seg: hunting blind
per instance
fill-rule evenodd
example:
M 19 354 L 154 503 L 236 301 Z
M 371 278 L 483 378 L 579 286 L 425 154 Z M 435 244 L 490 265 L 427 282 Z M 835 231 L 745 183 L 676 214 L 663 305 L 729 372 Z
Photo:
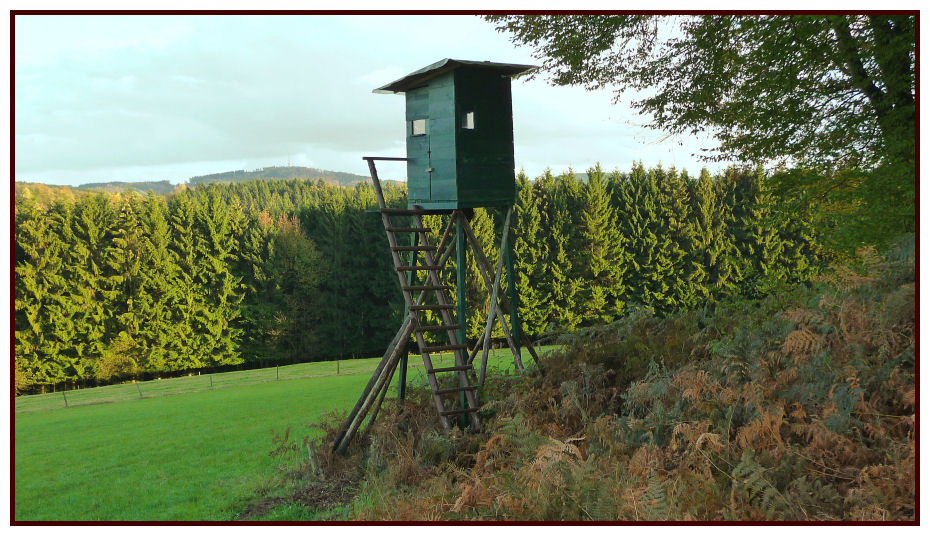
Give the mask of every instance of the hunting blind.
M 406 100 L 405 118 L 407 157 L 366 157 L 405 306 L 404 322 L 385 352 L 361 396 L 332 443 L 333 450 L 343 453 L 367 416 L 369 426 L 374 422 L 395 371 L 399 371 L 398 398 L 405 398 L 408 341 L 413 335 L 424 363 L 424 368 L 441 424 L 447 432 L 451 429 L 449 417 L 456 416 L 473 430 L 481 430 L 478 396 L 485 379 L 491 335 L 495 323 L 499 323 L 514 357 L 515 371 L 522 373 L 521 338 L 538 366 L 536 351 L 523 333 L 519 317 L 510 229 L 515 193 L 513 126 L 510 79 L 535 67 L 526 65 L 444 59 L 375 90 L 375 93 L 404 93 Z M 470 247 L 481 278 L 489 290 L 488 315 L 482 335 L 470 349 L 466 336 L 465 284 L 466 250 Z M 499 259 L 493 268 L 469 224 L 470 209 L 481 207 L 498 207 L 504 211 Z M 408 208 L 387 207 L 376 167 L 376 161 L 407 161 Z M 424 226 L 423 216 L 427 214 L 449 215 L 437 245 L 430 244 L 430 230 Z M 440 273 L 455 252 L 456 286 L 444 284 Z M 433 363 L 438 353 L 452 351 L 452 366 Z M 475 357 L 482 351 L 477 382 L 473 381 Z M 505 264 L 508 293 L 500 292 Z M 445 294 L 455 289 L 455 305 Z M 436 342 L 432 334 L 447 337 L 447 341 Z M 425 318 L 420 316 L 424 311 L 433 313 Z
M 530 70 L 533 66 L 499 63 L 444 59 L 375 90 L 376 93 L 404 93 L 406 100 L 406 127 L 408 203 L 430 210 L 448 210 L 464 208 L 510 206 L 515 199 L 514 158 L 511 77 Z

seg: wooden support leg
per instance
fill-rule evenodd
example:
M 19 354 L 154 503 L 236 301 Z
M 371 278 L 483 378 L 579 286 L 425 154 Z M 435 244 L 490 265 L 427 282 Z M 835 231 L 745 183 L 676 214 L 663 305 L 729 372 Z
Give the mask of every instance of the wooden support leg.
M 491 270 L 489 262 L 480 247 L 475 245 L 478 243 L 469 227 L 466 227 L 466 233 L 472 245 L 473 249 L 476 249 L 476 258 L 480 273 L 487 283 L 488 280 L 486 273 Z M 526 334 L 521 325 L 518 332 L 522 335 L 522 340 L 526 346 L 541 373 L 545 373 L 538 356 L 530 338 Z M 510 310 L 511 305 L 506 296 L 502 296 L 501 306 L 498 311 Z M 508 343 L 513 342 L 509 337 L 509 329 L 505 328 L 505 333 L 508 337 Z M 500 312 L 500 317 L 503 317 L 503 312 Z M 502 322 L 504 318 L 499 318 Z
M 467 344 L 466 328 L 467 324 L 466 291 L 466 244 L 463 226 L 467 224 L 467 219 L 461 214 L 458 215 L 456 234 L 456 268 L 457 314 L 459 322 L 462 327 L 459 330 L 458 337 L 461 344 Z M 460 409 L 467 409 L 467 404 L 464 391 L 462 391 L 459 396 Z M 468 416 L 463 413 L 460 417 L 460 423 L 463 429 L 467 424 Z M 464 385 L 460 379 L 460 387 Z
M 365 401 L 368 397 L 383 369 L 390 359 L 394 352 L 403 333 L 407 332 L 409 337 L 410 320 L 409 316 L 395 335 L 365 388 L 361 396 L 355 406 L 349 414 L 345 422 L 336 437 L 333 444 L 334 450 L 339 444 L 346 433 L 351 422 L 358 414 Z
M 367 394 L 360 398 L 353 416 L 347 420 L 348 426 L 343 434 L 339 435 L 334 443 L 334 450 L 340 454 L 344 453 L 356 431 L 373 404 L 377 399 L 382 389 L 386 389 L 385 385 L 390 379 L 389 373 L 393 374 L 401 353 L 406 351 L 405 345 L 397 342 L 407 340 L 413 331 L 413 324 L 409 316 L 389 349 L 389 354 L 382 361 L 380 374 L 376 373 L 370 382 L 371 388 L 367 390 Z
M 390 388 L 390 382 L 395 372 L 394 370 L 389 370 L 386 376 L 388 379 L 384 385 L 371 409 L 371 416 L 369 417 L 365 432 L 366 433 L 370 430 L 376 419 L 386 395 Z M 404 349 L 401 354 L 401 358 L 393 362 L 395 368 L 400 366 L 401 361 L 403 361 L 405 365 L 407 354 L 406 349 Z
M 482 357 L 479 378 L 479 385 L 483 386 L 487 367 L 489 347 L 493 329 L 494 319 L 496 318 L 495 307 L 497 303 L 499 289 L 502 272 L 502 262 L 505 249 L 509 243 L 508 238 L 512 210 L 508 210 L 505 220 L 502 234 L 501 249 L 497 265 L 489 303 L 488 316 L 482 340 Z
M 478 271 L 488 288 L 492 288 L 492 282 L 488 274 L 491 270 L 490 264 L 480 244 L 475 237 L 473 232 L 470 227 L 466 222 L 464 226 L 465 233 L 472 247 L 477 263 Z M 503 329 L 506 340 L 513 353 L 516 367 L 521 373 L 524 369 L 521 356 L 510 333 L 509 325 L 501 311 L 499 304 L 492 302 L 491 307 L 497 316 L 500 323 Z

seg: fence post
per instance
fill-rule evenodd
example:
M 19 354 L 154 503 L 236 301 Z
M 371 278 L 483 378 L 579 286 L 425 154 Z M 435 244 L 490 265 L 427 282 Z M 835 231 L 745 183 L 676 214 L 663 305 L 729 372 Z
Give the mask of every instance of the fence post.
M 276 380 L 279 380 L 279 365 L 276 364 Z
M 212 391 L 213 387 L 213 378 L 211 373 L 210 378 L 210 388 Z
M 340 371 L 340 362 L 337 358 L 336 362 L 337 364 L 337 370 L 336 374 L 339 375 Z
M 64 399 L 65 407 L 67 408 L 69 407 L 67 399 L 65 392 L 66 391 L 62 391 L 62 395 Z
M 142 399 L 143 397 L 141 389 L 139 382 L 135 382 L 136 384 L 139 395 L 139 398 Z

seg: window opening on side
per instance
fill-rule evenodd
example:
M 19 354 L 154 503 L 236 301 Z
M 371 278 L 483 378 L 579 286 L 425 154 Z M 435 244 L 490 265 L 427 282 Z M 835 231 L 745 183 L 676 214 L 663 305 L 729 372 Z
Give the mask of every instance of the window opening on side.
M 417 119 L 412 121 L 411 122 L 411 136 L 421 136 L 426 134 L 426 119 Z
M 463 114 L 462 119 L 462 123 L 461 125 L 463 129 L 469 129 L 471 130 L 475 129 L 474 112 L 470 111 Z

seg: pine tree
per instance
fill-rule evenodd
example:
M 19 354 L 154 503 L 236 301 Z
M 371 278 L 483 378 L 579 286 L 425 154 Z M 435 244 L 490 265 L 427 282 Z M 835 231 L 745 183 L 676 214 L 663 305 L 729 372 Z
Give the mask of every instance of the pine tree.
M 142 290 L 136 303 L 140 324 L 137 329 L 136 338 L 145 351 L 141 365 L 143 370 L 154 372 L 165 370 L 173 329 L 171 308 L 173 298 L 178 289 L 171 284 L 177 277 L 178 268 L 170 251 L 171 240 L 167 215 L 167 204 L 164 197 L 151 195 L 144 200 L 140 222 L 143 230 L 142 257 Z
M 696 247 L 697 239 L 691 212 L 691 201 L 686 172 L 680 176 L 673 167 L 663 175 L 658 185 L 659 193 L 658 208 L 662 225 L 664 247 L 662 253 L 667 260 L 669 269 L 665 278 L 668 284 L 668 290 L 666 294 L 664 311 L 668 312 L 679 309 L 692 307 L 697 304 L 698 284 L 695 280 L 700 273 L 689 260 L 689 253 Z
M 694 227 L 697 239 L 696 246 L 693 252 L 694 281 L 703 283 L 696 287 L 700 293 L 699 300 L 706 300 L 734 292 L 741 276 L 735 263 L 738 253 L 731 230 L 731 198 L 725 185 L 713 180 L 706 168 L 701 171 L 700 179 L 694 184 L 693 200 Z
M 96 362 L 102 357 L 107 344 L 107 325 L 109 318 L 106 274 L 107 266 L 107 252 L 112 236 L 114 217 L 113 208 L 105 195 L 98 194 L 81 199 L 74 207 L 73 213 L 67 210 L 59 212 L 62 240 L 69 246 L 64 253 L 65 264 L 69 271 L 66 275 L 71 287 L 66 294 L 69 303 L 63 305 L 71 322 L 67 328 L 55 329 L 63 343 L 63 349 L 72 364 L 69 374 L 76 380 L 95 377 Z
M 174 291 L 171 296 L 172 330 L 166 355 L 166 370 L 182 370 L 206 367 L 210 361 L 204 339 L 205 335 L 200 327 L 202 309 L 206 309 L 200 284 L 204 267 L 199 255 L 200 241 L 197 230 L 196 209 L 191 195 L 186 194 L 173 197 L 170 207 L 171 254 L 173 263 L 177 268 L 170 283 Z
M 15 236 L 16 254 L 14 287 L 15 293 L 15 363 L 17 371 L 21 371 L 27 384 L 45 385 L 61 382 L 71 378 L 69 371 L 75 364 L 70 361 L 65 351 L 67 345 L 72 344 L 73 337 L 59 338 L 55 332 L 75 331 L 66 310 L 69 305 L 66 295 L 69 290 L 63 264 L 63 250 L 69 246 L 61 241 L 54 220 L 32 202 L 17 203 L 15 214 Z
M 243 362 L 238 350 L 241 330 L 238 326 L 239 306 L 243 296 L 240 290 L 239 279 L 234 276 L 231 269 L 236 260 L 233 253 L 234 245 L 228 208 L 219 198 L 215 191 L 211 190 L 200 205 L 196 215 L 198 237 L 196 241 L 199 267 L 199 288 L 202 293 L 203 306 L 198 310 L 201 332 L 202 354 L 208 364 L 213 365 L 237 364 Z
M 550 289 L 552 307 L 549 314 L 553 330 L 574 330 L 582 320 L 578 308 L 581 297 L 582 282 L 571 257 L 574 239 L 574 224 L 571 214 L 577 203 L 576 195 L 580 190 L 578 183 L 573 174 L 566 174 L 553 179 L 548 171 L 541 180 L 552 185 L 551 194 L 546 200 L 544 212 L 548 214 L 547 233 L 550 241 L 547 247 L 549 255 L 546 265 L 545 285 Z
M 610 322 L 624 312 L 626 289 L 624 282 L 624 275 L 627 266 L 626 261 L 625 240 L 618 231 L 616 217 L 607 188 L 607 180 L 599 164 L 588 170 L 587 181 L 582 192 L 582 210 L 578 217 L 579 235 L 579 253 L 577 269 L 584 284 L 582 294 L 585 323 Z
M 513 246 L 517 293 L 519 297 L 519 311 L 524 330 L 532 337 L 544 332 L 547 326 L 549 295 L 542 286 L 545 269 L 545 262 L 549 255 L 547 245 L 542 234 L 542 214 L 540 208 L 541 201 L 536 185 L 530 183 L 526 175 L 521 171 L 517 177 L 517 195 L 512 218 L 510 236 Z
M 137 373 L 142 370 L 148 350 L 139 339 L 141 327 L 145 319 L 141 314 L 144 289 L 143 258 L 143 231 L 138 214 L 138 203 L 135 195 L 130 194 L 120 200 L 114 224 L 113 236 L 106 249 L 106 276 L 104 298 L 108 314 L 107 329 L 107 345 L 96 367 L 96 375 L 103 379 Z
M 756 297 L 770 293 L 787 280 L 788 276 L 780 262 L 785 244 L 774 222 L 771 194 L 767 190 L 763 171 L 760 166 L 755 172 L 728 167 L 723 178 L 733 190 L 734 239 L 739 253 L 740 272 L 743 277 L 741 284 L 743 294 Z

